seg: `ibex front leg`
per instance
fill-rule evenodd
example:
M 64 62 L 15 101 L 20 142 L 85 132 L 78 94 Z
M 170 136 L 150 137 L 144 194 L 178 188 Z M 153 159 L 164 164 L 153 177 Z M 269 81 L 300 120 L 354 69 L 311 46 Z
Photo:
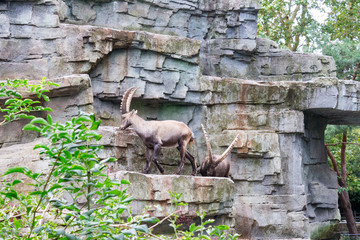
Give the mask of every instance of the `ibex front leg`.
M 175 174 L 179 174 L 181 171 L 185 163 L 186 148 L 186 144 L 185 144 L 182 142 L 180 142 L 178 148 L 178 149 L 180 153 L 180 157 L 181 159 L 180 164 L 178 168 L 175 173 Z

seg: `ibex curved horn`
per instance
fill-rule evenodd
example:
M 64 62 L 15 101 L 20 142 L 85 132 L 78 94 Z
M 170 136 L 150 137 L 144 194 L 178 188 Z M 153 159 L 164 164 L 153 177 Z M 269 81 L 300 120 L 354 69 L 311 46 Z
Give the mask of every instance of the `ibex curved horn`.
M 216 166 L 222 162 L 227 156 L 231 151 L 234 146 L 238 140 L 239 138 L 239 134 L 237 134 L 235 138 L 228 148 L 225 151 L 216 161 L 215 164 Z
M 120 108 L 121 110 L 121 114 L 124 114 L 130 111 L 130 106 L 132 98 L 134 94 L 138 88 L 139 87 L 132 87 L 128 89 L 127 89 L 123 96 L 123 97 Z
M 210 163 L 214 162 L 213 161 L 213 156 L 211 146 L 209 139 L 209 137 L 203 125 L 204 124 L 201 124 L 202 130 L 204 134 L 207 147 L 209 158 Z

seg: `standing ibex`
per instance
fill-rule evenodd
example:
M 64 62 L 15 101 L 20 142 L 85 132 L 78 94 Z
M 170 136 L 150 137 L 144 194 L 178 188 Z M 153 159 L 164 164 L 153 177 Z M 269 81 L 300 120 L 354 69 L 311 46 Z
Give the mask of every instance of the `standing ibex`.
M 202 176 L 226 177 L 229 177 L 230 166 L 230 162 L 227 158 L 227 156 L 231 151 L 235 144 L 238 140 L 239 134 L 238 134 L 230 145 L 222 155 L 213 155 L 208 135 L 203 125 L 201 124 L 202 129 L 205 137 L 208 153 L 208 157 L 207 157 L 202 161 L 198 171 L 199 171 Z
M 137 89 L 135 86 L 127 90 L 124 94 L 121 105 L 122 120 L 121 125 L 121 129 L 123 130 L 132 125 L 134 130 L 143 142 L 147 149 L 146 158 L 147 163 L 143 173 L 148 173 L 150 168 L 151 160 L 155 163 L 160 172 L 163 174 L 164 170 L 157 160 L 162 147 L 177 147 L 180 153 L 181 161 L 179 166 L 175 173 L 175 174 L 179 174 L 185 163 L 185 156 L 192 163 L 192 175 L 196 175 L 196 167 L 194 158 L 186 149 L 188 143 L 194 141 L 194 135 L 188 126 L 182 122 L 170 120 L 160 121 L 146 121 L 137 115 L 137 111 L 133 110 L 130 113 L 130 106 L 133 95 Z

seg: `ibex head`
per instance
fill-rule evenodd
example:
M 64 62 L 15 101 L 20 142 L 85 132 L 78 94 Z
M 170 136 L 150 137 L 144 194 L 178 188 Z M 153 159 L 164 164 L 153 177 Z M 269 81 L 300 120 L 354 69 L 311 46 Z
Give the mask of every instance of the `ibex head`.
M 238 141 L 239 134 L 238 134 L 230 145 L 225 151 L 222 155 L 217 155 L 212 153 L 211 145 L 209 139 L 209 137 L 203 125 L 201 124 L 202 129 L 205 137 L 208 153 L 208 155 L 202 162 L 199 171 L 202 176 L 229 177 L 230 166 L 230 162 L 226 159 L 229 154 L 237 141 Z
M 133 116 L 137 114 L 137 112 L 136 110 L 132 110 L 130 113 L 130 106 L 132 98 L 134 94 L 138 88 L 137 87 L 133 87 L 131 88 L 130 88 L 125 92 L 122 100 L 120 110 L 121 108 L 122 119 L 120 128 L 123 130 L 127 128 L 132 124 L 130 120 Z

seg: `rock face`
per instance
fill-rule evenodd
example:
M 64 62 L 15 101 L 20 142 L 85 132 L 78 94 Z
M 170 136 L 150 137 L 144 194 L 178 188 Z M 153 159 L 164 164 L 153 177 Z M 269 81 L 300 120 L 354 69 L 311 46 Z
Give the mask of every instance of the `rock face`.
M 130 179 L 133 188 L 145 182 L 147 191 L 132 192 L 136 197 L 135 211 L 139 211 L 145 206 L 156 206 L 152 214 L 161 217 L 168 208 L 168 190 L 182 191 L 189 206 L 186 213 L 192 217 L 197 209 L 205 209 L 221 223 L 229 224 L 245 238 L 263 239 L 308 238 L 316 236 L 317 228 L 330 225 L 338 219 L 336 174 L 328 167 L 324 145 L 324 130 L 327 124 L 359 124 L 360 83 L 349 81 L 341 81 L 335 78 L 335 65 L 332 58 L 314 54 L 294 53 L 280 49 L 272 41 L 256 38 L 256 23 L 260 0 L 178 0 L 174 1 L 146 0 L 95 0 L 91 1 L 73 0 L 40 0 L 26 1 L 8 0 L 0 3 L 0 79 L 13 78 L 28 78 L 34 80 L 44 77 L 60 83 L 60 87 L 52 90 L 48 106 L 53 108 L 55 120 L 64 121 L 82 111 L 93 112 L 103 121 L 101 142 L 105 147 L 100 156 L 112 156 L 119 159 L 110 166 L 112 177 Z M 198 177 L 145 175 L 127 171 L 141 172 L 145 166 L 145 148 L 132 130 L 121 131 L 118 127 L 121 120 L 119 108 L 122 95 L 126 89 L 133 86 L 139 87 L 130 106 L 144 119 L 173 119 L 182 121 L 189 125 L 196 137 L 196 144 L 189 149 L 199 163 L 206 155 L 206 147 L 200 124 L 204 124 L 209 134 L 214 153 L 222 153 L 238 133 L 240 138 L 231 154 L 231 180 Z M 27 154 L 21 158 L 11 153 L 20 149 L 30 149 L 36 136 L 31 133 L 20 131 L 24 122 L 15 122 L 0 129 L 0 145 L 1 173 L 9 166 L 21 165 L 44 170 L 48 164 L 39 160 L 35 154 Z M 173 172 L 178 165 L 179 154 L 176 149 L 162 150 L 161 162 L 167 174 Z M 192 167 L 187 163 L 181 174 L 189 175 Z M 150 173 L 157 174 L 157 169 L 153 166 Z

